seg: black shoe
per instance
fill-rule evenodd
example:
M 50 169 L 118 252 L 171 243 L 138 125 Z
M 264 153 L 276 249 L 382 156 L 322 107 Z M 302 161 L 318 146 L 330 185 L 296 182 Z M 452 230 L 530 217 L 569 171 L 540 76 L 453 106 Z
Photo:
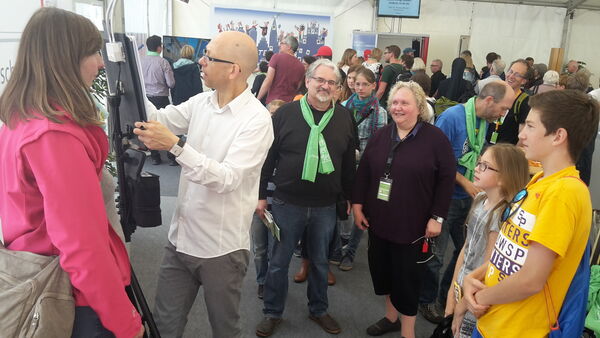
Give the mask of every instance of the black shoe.
M 419 304 L 418 309 L 418 310 L 425 319 L 432 323 L 437 324 L 441 323 L 444 317 L 442 313 L 440 313 L 440 310 L 436 302 L 432 303 L 424 304 Z
M 400 331 L 401 327 L 400 320 L 399 318 L 393 323 L 385 317 L 380 320 L 367 328 L 367 334 L 371 336 L 379 336 L 391 332 Z
M 178 162 L 174 160 L 172 160 L 169 162 L 169 166 L 179 166 Z
M 158 159 L 152 158 L 152 164 L 155 165 L 160 165 L 162 163 L 161 159 Z
M 263 299 L 264 291 L 264 285 L 258 285 L 258 289 L 257 294 L 259 299 Z
M 266 317 L 257 325 L 255 334 L 260 337 L 267 337 L 273 334 L 274 331 L 277 326 L 282 322 L 282 318 L 276 318 Z

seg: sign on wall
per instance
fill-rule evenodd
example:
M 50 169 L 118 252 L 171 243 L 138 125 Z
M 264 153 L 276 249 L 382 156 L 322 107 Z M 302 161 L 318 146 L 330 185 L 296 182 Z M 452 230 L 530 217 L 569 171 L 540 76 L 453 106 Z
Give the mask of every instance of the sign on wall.
M 34 11 L 40 8 L 40 1 L 28 0 L 30 1 L 17 1 L 13 2 L 2 11 L 0 11 L 0 93 L 6 85 L 14 67 L 20 38 L 23 30 L 27 22 Z
M 295 36 L 300 44 L 296 55 L 300 57 L 307 55 L 314 55 L 320 47 L 326 45 L 331 46 L 333 41 L 331 17 L 327 16 L 306 14 L 285 13 L 274 11 L 261 11 L 218 7 L 214 7 L 212 30 L 215 35 L 224 31 L 238 31 L 246 33 L 256 42 L 259 53 L 259 59 L 263 59 L 265 51 L 270 50 L 275 53 L 279 52 L 279 42 L 289 35 Z

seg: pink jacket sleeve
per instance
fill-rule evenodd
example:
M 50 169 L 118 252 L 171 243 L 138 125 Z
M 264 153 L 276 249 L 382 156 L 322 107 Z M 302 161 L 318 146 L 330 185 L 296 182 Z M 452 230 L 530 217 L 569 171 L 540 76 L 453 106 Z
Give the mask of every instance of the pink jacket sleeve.
M 98 173 L 91 158 L 100 154 L 93 154 L 93 145 L 86 146 L 74 136 L 65 132 L 50 131 L 45 133 L 34 141 L 25 145 L 21 150 L 22 161 L 27 163 L 44 199 L 44 210 L 47 232 L 53 245 L 59 250 L 60 264 L 69 275 L 73 286 L 98 315 L 103 325 L 118 337 L 130 338 L 139 332 L 141 324 L 140 317 L 127 296 L 125 290 L 123 277 L 110 246 L 109 230 L 110 226 L 105 212 Z

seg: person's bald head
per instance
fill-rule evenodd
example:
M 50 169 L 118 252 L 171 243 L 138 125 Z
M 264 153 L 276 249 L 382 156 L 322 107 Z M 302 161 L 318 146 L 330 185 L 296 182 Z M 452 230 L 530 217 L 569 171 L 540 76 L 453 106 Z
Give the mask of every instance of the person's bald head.
M 477 98 L 476 105 L 476 112 L 477 116 L 490 122 L 496 120 L 504 115 L 512 106 L 515 99 L 515 91 L 505 82 L 500 80 L 496 80 L 488 83 L 482 88 Z
M 255 43 L 250 36 L 241 32 L 233 31 L 219 33 L 207 46 L 207 54 L 212 57 L 233 62 L 240 69 L 236 70 L 241 73 L 245 81 L 255 69 L 258 62 L 258 51 Z

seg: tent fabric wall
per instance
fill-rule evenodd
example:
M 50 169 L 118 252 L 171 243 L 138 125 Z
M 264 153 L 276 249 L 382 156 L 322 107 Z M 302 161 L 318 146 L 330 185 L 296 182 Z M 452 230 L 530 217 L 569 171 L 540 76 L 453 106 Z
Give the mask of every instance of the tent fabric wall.
M 538 62 L 548 63 L 550 48 L 560 46 L 564 15 L 567 10 L 560 8 L 542 7 L 521 5 L 435 0 L 423 0 L 420 19 L 402 19 L 400 24 L 396 24 L 395 32 L 430 35 L 429 54 L 430 59 L 440 59 L 447 65 L 444 69 L 445 74 L 450 72 L 449 66 L 454 58 L 459 55 L 459 40 L 461 35 L 470 36 L 469 50 L 472 52 L 475 65 L 479 68 L 485 65 L 485 55 L 489 52 L 494 51 L 500 54 L 508 62 L 518 58 L 532 56 Z M 389 30 L 391 18 L 379 18 L 378 27 L 380 32 Z
M 425 34 L 430 36 L 428 56 L 429 60 L 440 59 L 443 61 L 444 65 L 443 71 L 448 74 L 452 60 L 458 55 L 458 44 L 460 35 L 470 35 L 471 14 L 474 6 L 471 2 L 459 1 L 423 0 L 421 4 L 420 19 L 406 19 L 378 18 L 378 32 L 383 33 L 390 32 L 394 28 L 392 32 L 396 33 L 417 34 Z
M 586 68 L 592 72 L 591 84 L 595 88 L 599 88 L 600 66 L 600 36 L 598 33 L 600 27 L 598 23 L 600 22 L 600 11 L 582 10 L 575 10 L 574 17 L 571 21 L 571 30 L 569 36 L 569 42 L 565 58 L 565 63 L 572 59 L 586 62 Z
M 474 64 L 480 68 L 485 65 L 485 55 L 489 52 L 495 52 L 501 55 L 503 60 L 507 63 L 519 58 L 533 57 L 536 63 L 543 63 L 548 64 L 551 48 L 560 47 L 564 17 L 567 11 L 563 8 L 485 3 L 475 3 L 473 14 L 473 23 L 469 49 L 473 52 Z
M 134 0 L 123 1 L 125 21 L 125 30 L 129 33 L 140 33 L 149 35 L 157 35 L 161 36 L 170 34 L 168 27 L 168 16 L 170 15 L 171 11 L 166 0 L 158 1 Z
M 422 0 L 420 15 L 420 19 L 377 18 L 376 29 L 379 33 L 424 34 L 430 36 L 428 55 L 430 59 L 440 59 L 445 63 L 444 72 L 449 74 L 451 61 L 459 54 L 459 40 L 461 36 L 470 36 L 469 48 L 473 54 L 475 65 L 479 68 L 485 65 L 485 55 L 491 51 L 499 52 L 507 63 L 517 58 L 531 56 L 538 62 L 548 63 L 550 48 L 559 47 L 566 12 L 564 8 L 449 0 Z M 374 10 L 372 1 L 366 0 L 323 1 L 319 0 L 253 0 L 251 8 L 271 10 L 276 5 L 276 10 L 302 12 L 311 11 L 319 14 L 332 16 L 335 40 L 332 46 L 334 60 L 338 61 L 345 49 L 352 46 L 352 30 L 371 31 Z M 600 35 L 594 34 L 600 21 L 600 11 L 576 10 L 571 25 L 571 32 L 568 39 L 567 58 L 586 61 L 591 72 L 600 75 L 600 62 L 597 58 Z M 173 0 L 173 35 L 199 37 L 211 37 L 210 23 L 211 5 L 224 5 L 231 7 L 249 8 L 246 0 L 215 1 L 206 0 L 185 2 Z M 598 86 L 598 78 L 595 74 L 591 81 L 594 86 Z

